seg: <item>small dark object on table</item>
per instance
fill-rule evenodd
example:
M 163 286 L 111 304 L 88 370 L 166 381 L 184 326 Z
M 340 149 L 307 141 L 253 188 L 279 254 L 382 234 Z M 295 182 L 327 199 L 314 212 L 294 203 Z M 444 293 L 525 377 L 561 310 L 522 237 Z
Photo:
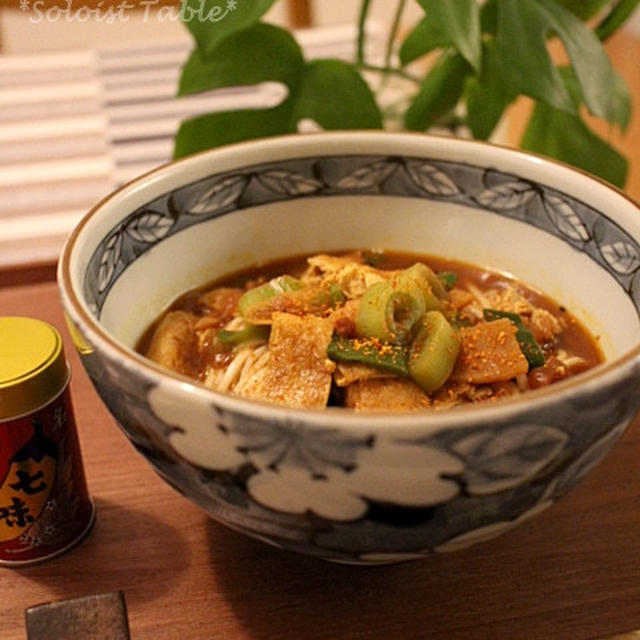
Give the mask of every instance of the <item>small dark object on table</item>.
M 130 640 L 125 598 L 122 592 L 117 591 L 40 604 L 29 608 L 25 611 L 27 640 L 93 640 Z

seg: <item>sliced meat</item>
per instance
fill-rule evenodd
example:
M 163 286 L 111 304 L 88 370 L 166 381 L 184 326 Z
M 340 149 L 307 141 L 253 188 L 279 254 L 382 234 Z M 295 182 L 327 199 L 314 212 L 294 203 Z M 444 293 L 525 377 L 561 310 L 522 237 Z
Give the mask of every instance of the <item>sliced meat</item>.
M 359 301 L 355 300 L 347 300 L 346 303 L 333 310 L 329 316 L 336 332 L 343 337 L 351 338 L 356 336 L 356 319 L 359 306 Z
M 458 310 L 474 302 L 475 298 L 470 292 L 462 289 L 457 288 L 453 288 L 449 293 L 449 301 L 452 308 Z
M 338 271 L 347 265 L 354 264 L 362 264 L 363 261 L 361 252 L 353 252 L 348 254 L 338 256 L 325 254 L 317 254 L 308 258 L 307 262 L 311 270 L 314 274 L 329 273 Z
M 243 293 L 243 291 L 237 288 L 221 287 L 209 291 L 198 297 L 197 302 L 205 315 L 200 319 L 197 328 L 199 330 L 212 327 L 222 327 L 233 318 L 239 300 Z
M 533 311 L 534 307 L 528 300 L 512 287 L 508 287 L 500 289 L 491 289 L 485 292 L 485 296 L 488 302 L 489 308 L 514 313 L 528 315 Z
M 528 323 L 529 327 L 538 341 L 543 342 L 551 340 L 558 334 L 562 332 L 564 328 L 561 321 L 547 310 L 539 308 L 535 308 L 532 313 Z

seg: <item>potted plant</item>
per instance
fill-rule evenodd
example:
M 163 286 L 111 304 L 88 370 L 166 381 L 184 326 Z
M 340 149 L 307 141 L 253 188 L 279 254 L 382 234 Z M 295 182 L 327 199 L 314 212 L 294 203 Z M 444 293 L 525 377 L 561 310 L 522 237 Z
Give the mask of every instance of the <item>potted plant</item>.
M 415 0 L 425 12 L 422 18 L 400 37 L 400 27 L 407 0 L 398 0 L 383 62 L 374 64 L 365 56 L 366 24 L 372 0 L 361 0 L 354 60 L 306 59 L 292 32 L 261 20 L 276 0 L 184 0 L 181 17 L 195 39 L 195 48 L 182 68 L 178 95 L 182 96 L 218 88 L 271 81 L 285 84 L 288 96 L 277 106 L 261 110 L 241 110 L 204 114 L 182 123 L 175 138 L 175 157 L 236 141 L 297 131 L 300 120 L 310 119 L 323 129 L 372 129 L 385 127 L 384 89 L 392 79 L 401 79 L 406 87 L 406 99 L 396 116 L 404 129 L 423 132 L 439 126 L 454 130 L 463 127 L 477 140 L 491 137 L 508 107 L 522 94 L 535 102 L 520 147 L 554 157 L 622 186 L 627 174 L 627 159 L 589 127 L 584 117 L 585 111 L 624 131 L 631 117 L 630 92 L 612 66 L 602 43 L 630 17 L 640 0 Z M 567 62 L 559 64 L 549 53 L 549 41 L 557 40 L 565 50 Z

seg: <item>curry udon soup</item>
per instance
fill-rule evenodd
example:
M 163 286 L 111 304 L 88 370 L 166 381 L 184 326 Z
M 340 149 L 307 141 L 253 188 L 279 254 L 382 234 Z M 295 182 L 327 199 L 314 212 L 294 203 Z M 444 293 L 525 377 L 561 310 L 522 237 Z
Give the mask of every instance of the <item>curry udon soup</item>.
M 409 411 L 446 408 L 465 403 L 494 401 L 557 382 L 591 368 L 604 359 L 596 341 L 566 309 L 534 289 L 508 276 L 464 263 L 417 255 L 357 251 L 339 254 L 320 254 L 272 263 L 237 274 L 181 296 L 148 331 L 139 346 L 139 351 L 164 367 L 194 379 L 211 388 L 249 398 L 293 407 L 316 408 L 340 406 L 360 411 Z

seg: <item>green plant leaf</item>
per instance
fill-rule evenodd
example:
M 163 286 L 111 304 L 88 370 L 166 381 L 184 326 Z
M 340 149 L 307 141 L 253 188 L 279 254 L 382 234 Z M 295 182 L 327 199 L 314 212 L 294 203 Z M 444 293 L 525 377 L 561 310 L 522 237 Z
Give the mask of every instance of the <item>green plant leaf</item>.
M 324 59 L 309 62 L 292 99 L 293 103 L 291 130 L 295 131 L 298 123 L 301 119 L 308 118 L 312 119 L 325 129 L 376 129 L 382 127 L 382 117 L 371 90 L 353 65 L 340 60 Z
M 482 52 L 481 45 L 480 6 L 476 0 L 456 0 L 452 2 L 444 2 L 440 0 L 417 0 L 426 12 L 428 19 L 433 21 L 436 29 L 447 38 L 475 70 L 479 72 L 481 65 L 481 58 Z
M 557 108 L 571 112 L 576 112 L 576 108 L 562 80 L 547 51 L 546 42 L 550 27 L 546 18 L 536 0 L 499 0 L 497 43 L 499 56 L 503 60 L 506 80 L 516 91 L 545 102 Z
M 575 15 L 582 20 L 587 20 L 595 15 L 611 1 L 609 0 L 554 0 L 560 5 Z
M 625 185 L 628 167 L 627 161 L 620 153 L 590 130 L 579 117 L 541 103 L 537 102 L 521 144 L 522 148 L 552 157 L 594 174 L 621 188 Z
M 627 129 L 631 120 L 632 114 L 632 99 L 627 85 L 624 79 L 614 69 L 612 81 L 616 87 L 615 91 L 618 97 L 619 97 L 616 108 L 617 110 L 614 122 L 618 123 L 623 131 Z
M 287 133 L 291 117 L 291 105 L 288 100 L 277 107 L 263 110 L 245 110 L 221 112 L 208 114 L 184 121 L 180 126 L 175 136 L 174 159 L 180 158 L 197 152 L 235 142 Z
M 288 31 L 262 22 L 235 33 L 223 40 L 213 52 L 206 54 L 195 48 L 183 66 L 179 86 L 178 95 L 186 95 L 217 88 L 244 85 L 251 85 L 266 81 L 283 82 L 290 90 L 299 80 L 305 65 L 302 51 L 292 35 Z
M 620 95 L 620 100 L 617 106 L 620 112 L 616 114 L 616 120 L 620 125 L 622 130 L 626 129 L 630 121 L 632 113 L 631 104 L 631 97 L 627 86 L 623 78 L 613 69 L 612 81 L 616 87 L 616 92 Z M 558 69 L 569 92 L 576 104 L 583 103 L 585 100 L 582 89 L 573 67 L 560 66 Z
M 231 3 L 223 0 L 183 0 L 180 13 L 182 21 L 192 34 L 195 39 L 198 49 L 205 53 L 214 51 L 220 42 L 235 32 L 243 30 L 256 23 L 273 4 L 276 0 L 254 0 Z
M 611 8 L 609 12 L 595 28 L 594 31 L 597 37 L 603 42 L 616 32 L 630 17 L 640 4 L 640 0 L 618 0 Z
M 399 57 L 402 65 L 407 65 L 424 55 L 438 48 L 446 48 L 452 45 L 451 40 L 439 30 L 436 24 L 430 19 L 425 17 L 411 30 L 401 44 L 399 52 Z
M 546 46 L 547 37 L 555 33 L 564 44 L 581 86 L 582 94 L 589 110 L 595 115 L 622 125 L 621 114 L 625 111 L 621 104 L 625 99 L 619 93 L 619 85 L 608 57 L 597 37 L 574 15 L 551 0 L 499 0 L 499 14 L 497 38 L 499 53 L 504 62 L 505 72 L 509 81 L 518 91 L 556 108 L 572 113 L 577 113 L 577 106 L 572 99 L 549 55 Z
M 405 115 L 405 125 L 408 130 L 423 131 L 434 125 L 444 116 L 450 113 L 456 106 L 462 94 L 466 78 L 472 71 L 466 60 L 460 54 L 444 55 L 438 61 L 424 79 L 417 94 L 413 100 Z
M 481 29 L 483 34 L 490 34 L 494 36 L 497 32 L 498 14 L 498 0 L 486 0 L 482 5 L 480 13 Z
M 466 103 L 467 123 L 474 137 L 480 139 L 487 139 L 492 134 L 507 106 L 516 99 L 517 93 L 502 81 L 504 76 L 501 61 L 492 43 L 488 42 L 485 46 L 483 56 L 483 67 L 480 77 L 471 79 L 468 86 Z
M 382 127 L 382 117 L 369 87 L 351 64 L 338 60 L 314 60 L 304 65 L 298 82 L 291 86 L 288 98 L 276 108 L 220 112 L 196 117 L 182 123 L 175 137 L 174 158 L 182 157 L 202 150 L 245 140 L 296 132 L 300 120 L 310 118 L 326 129 L 373 129 Z
M 620 93 L 620 81 L 598 37 L 578 19 L 551 0 L 538 0 L 546 9 L 551 18 L 555 30 L 564 44 L 581 87 L 585 102 L 592 114 L 624 127 L 626 126 L 625 115 L 628 111 L 625 106 L 628 96 Z

